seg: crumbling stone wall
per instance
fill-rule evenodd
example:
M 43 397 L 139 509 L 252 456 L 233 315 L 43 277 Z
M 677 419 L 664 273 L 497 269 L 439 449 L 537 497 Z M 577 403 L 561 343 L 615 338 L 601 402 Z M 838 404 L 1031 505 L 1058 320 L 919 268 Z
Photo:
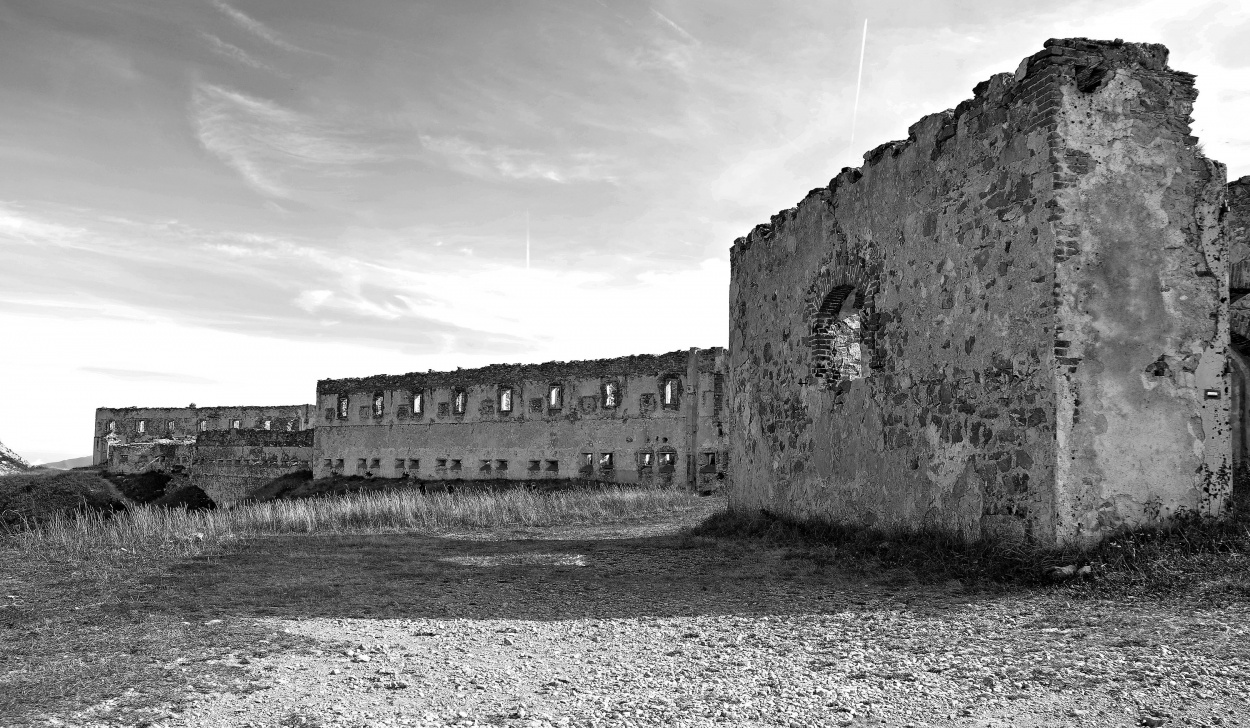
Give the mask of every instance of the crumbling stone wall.
M 908 138 L 867 152 L 863 168 L 850 169 L 733 245 L 730 301 L 731 507 L 894 528 L 939 528 L 974 538 L 988 533 L 1046 541 L 1090 541 L 1121 525 L 1150 523 L 1183 508 L 1218 511 L 1228 490 L 1228 398 L 1223 375 L 1227 337 L 1226 262 L 1217 217 L 1223 194 L 1223 167 L 1202 157 L 1189 130 L 1193 76 L 1168 69 L 1162 45 L 1054 39 L 1012 73 L 998 75 L 974 88 L 974 98 L 911 126 Z
M 238 430 L 207 431 L 199 434 L 194 447 L 192 462 L 187 472 L 190 484 L 198 486 L 219 506 L 231 505 L 250 496 L 259 488 L 277 477 L 301 470 L 312 470 L 314 429 L 292 431 Z
M 723 348 L 599 360 L 520 365 L 494 365 L 477 369 L 319 381 L 314 473 L 318 477 L 340 474 L 423 480 L 519 480 L 580 479 L 626 483 L 695 484 L 704 489 L 718 487 L 725 473 Z M 560 400 L 555 407 L 549 399 L 552 386 L 560 386 Z M 503 411 L 501 393 L 509 392 L 512 411 Z M 419 393 L 421 412 L 413 412 Z M 464 411 L 456 412 L 458 396 Z
M 266 421 L 274 431 L 303 430 L 313 426 L 311 405 L 192 407 L 147 407 L 97 408 L 95 416 L 93 450 L 93 465 L 100 465 L 110 463 L 110 449 L 119 445 L 135 443 L 154 443 L 162 441 L 190 442 L 203 432 L 232 430 L 232 424 L 238 420 L 240 431 L 263 430 Z
M 189 484 L 200 487 L 217 505 L 231 505 L 265 483 L 287 473 L 311 468 L 313 436 L 313 409 L 312 405 L 164 408 L 97 408 L 95 422 L 94 463 L 117 473 L 163 472 L 187 478 Z

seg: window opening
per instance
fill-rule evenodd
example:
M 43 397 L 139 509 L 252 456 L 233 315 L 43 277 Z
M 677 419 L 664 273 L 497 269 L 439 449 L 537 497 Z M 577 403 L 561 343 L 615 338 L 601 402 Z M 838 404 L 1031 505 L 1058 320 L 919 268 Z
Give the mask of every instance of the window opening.
M 420 464 L 420 459 L 408 459 L 408 468 L 411 470 L 419 470 Z
M 613 453 L 600 453 L 599 458 L 599 466 L 600 470 L 612 470 L 614 466 L 614 462 Z
M 107 427 L 108 431 L 112 433 L 116 432 L 117 424 L 115 420 L 110 420 Z
M 704 452 L 700 454 L 700 464 L 699 473 L 715 473 L 716 471 L 717 456 L 715 452 Z
M 678 405 L 680 396 L 680 380 L 676 378 L 666 378 L 664 383 L 662 395 L 662 402 L 665 407 L 675 407 Z
M 137 432 L 141 434 L 146 433 L 146 420 L 139 420 L 137 424 Z
M 561 409 L 563 404 L 563 385 L 553 384 L 549 386 L 547 401 L 549 409 Z
M 267 418 L 263 420 L 262 424 L 262 428 L 267 431 L 272 429 L 272 420 Z
M 482 472 L 487 472 L 491 471 L 491 460 L 487 459 L 480 460 L 479 471 Z
M 342 471 L 344 467 L 344 459 L 335 459 L 335 469 Z
M 436 468 L 446 468 L 448 462 L 446 458 L 437 458 L 436 461 Z
M 384 412 L 384 397 L 383 393 L 379 392 L 374 395 L 373 399 L 372 412 L 374 417 L 382 417 Z
M 827 387 L 831 387 L 842 381 L 863 378 L 862 345 L 862 327 L 861 310 L 863 306 L 863 294 L 850 285 L 843 285 L 835 288 L 827 294 L 814 318 L 812 329 L 812 374 Z
M 495 470 L 500 471 L 507 471 L 508 469 L 509 461 L 505 459 L 497 459 L 495 462 Z
M 330 459 L 324 459 L 323 463 L 323 467 L 327 468 L 331 468 L 332 466 L 332 460 Z
M 620 383 L 614 382 L 604 382 L 604 408 L 614 408 L 620 401 L 621 387 Z
M 241 429 L 241 420 L 237 419 L 233 419 L 231 422 L 231 429 L 236 430 Z
M 593 468 L 594 457 L 593 453 L 586 452 L 581 454 L 581 467 L 579 468 L 580 472 L 591 472 Z
M 527 470 L 531 472 L 536 472 L 540 470 L 541 466 L 541 460 L 529 460 Z
M 297 420 L 293 418 L 285 421 L 285 431 L 295 431 L 297 428 Z
M 638 466 L 645 469 L 652 468 L 654 463 L 654 456 L 652 452 L 648 451 L 638 453 Z
M 462 469 L 461 460 L 459 459 L 451 459 L 450 470 L 457 470 L 457 471 Z
M 509 387 L 503 387 L 499 389 L 498 402 L 498 409 L 500 413 L 511 413 L 513 409 L 513 390 Z
M 658 454 L 660 470 L 664 472 L 672 472 L 675 470 L 676 460 L 676 452 L 662 452 Z
M 176 426 L 175 425 L 175 421 L 171 421 L 173 420 L 167 422 L 166 430 L 167 434 L 173 434 L 175 430 Z
M 423 392 L 419 392 L 412 395 L 412 411 L 414 417 L 419 417 L 423 415 L 424 411 L 424 401 Z
M 376 469 L 380 468 L 380 458 L 375 458 L 370 461 L 370 468 Z
M 544 470 L 547 472 L 559 472 L 559 460 L 546 460 Z
M 467 393 L 463 390 L 454 390 L 453 409 L 454 413 L 459 415 L 465 413 L 467 405 Z
M 343 394 L 338 396 L 337 411 L 337 415 L 338 419 L 347 419 L 349 414 L 349 399 L 347 395 Z
M 207 420 L 200 420 L 198 423 L 198 427 L 199 431 L 204 432 L 208 430 L 208 424 Z

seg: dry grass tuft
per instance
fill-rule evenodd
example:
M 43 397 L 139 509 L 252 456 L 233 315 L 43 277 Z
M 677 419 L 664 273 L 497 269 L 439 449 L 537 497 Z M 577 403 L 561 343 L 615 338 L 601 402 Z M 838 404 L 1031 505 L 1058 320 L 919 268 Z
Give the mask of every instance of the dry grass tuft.
M 407 490 L 361 493 L 340 497 L 328 497 L 255 503 L 229 509 L 196 511 L 142 505 L 120 514 L 57 515 L 45 522 L 11 532 L 12 544 L 28 556 L 87 562 L 109 555 L 154 553 L 183 558 L 215 547 L 227 540 L 267 534 L 414 531 L 435 533 L 458 529 L 485 529 L 507 526 L 533 527 L 608 522 L 693 508 L 699 497 L 683 490 L 604 487 L 538 493 L 524 489 L 428 494 Z

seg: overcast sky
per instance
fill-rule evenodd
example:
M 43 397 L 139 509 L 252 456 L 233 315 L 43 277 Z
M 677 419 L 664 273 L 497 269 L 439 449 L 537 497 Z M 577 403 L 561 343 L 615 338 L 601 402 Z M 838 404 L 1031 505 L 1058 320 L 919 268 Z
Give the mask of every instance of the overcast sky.
M 89 454 L 94 407 L 137 405 L 310 403 L 317 378 L 644 353 L 727 344 L 728 246 L 883 141 L 900 138 L 920 116 L 954 106 L 992 73 L 1011 71 L 1048 38 L 1075 35 L 1166 43 L 1173 67 L 1199 75 L 1195 128 L 1209 155 L 1228 164 L 1232 178 L 1250 173 L 1250 13 L 1242 2 L 1006 2 L 927 0 L 922 2 L 517 0 L 0 0 L 0 440 L 36 462 Z M 863 19 L 869 24 L 856 136 L 850 136 Z

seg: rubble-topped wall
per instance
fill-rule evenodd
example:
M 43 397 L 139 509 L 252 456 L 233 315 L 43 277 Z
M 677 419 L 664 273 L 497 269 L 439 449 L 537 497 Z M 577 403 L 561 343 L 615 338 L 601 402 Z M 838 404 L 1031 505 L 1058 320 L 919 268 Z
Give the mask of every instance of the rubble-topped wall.
M 261 430 L 284 431 L 310 429 L 312 425 L 312 405 L 190 407 L 147 407 L 97 408 L 95 416 L 95 429 L 93 449 L 93 464 L 98 465 L 109 463 L 109 447 L 123 444 L 153 442 L 166 439 L 191 440 L 201 433 L 230 430 Z
M 314 473 L 318 478 L 337 473 L 426 480 L 452 479 L 513 480 L 582 479 L 634 483 L 697 483 L 704 487 L 717 487 L 724 473 L 723 386 L 723 348 L 598 360 L 521 365 L 496 365 L 475 369 L 319 381 Z
M 1225 262 L 1217 218 L 1223 192 L 1223 167 L 1202 157 L 1188 128 L 1195 93 L 1190 75 L 1168 69 L 1162 45 L 1053 39 L 1016 69 L 977 85 L 973 99 L 912 125 L 908 138 L 870 151 L 861 169 L 848 169 L 733 245 L 730 300 L 731 507 L 892 528 L 938 528 L 976 537 L 989 533 L 1027 537 L 1044 542 L 1093 540 L 1118 526 L 1151 523 L 1180 509 L 1218 510 L 1227 491 L 1228 403 L 1222 374 L 1227 327 Z

